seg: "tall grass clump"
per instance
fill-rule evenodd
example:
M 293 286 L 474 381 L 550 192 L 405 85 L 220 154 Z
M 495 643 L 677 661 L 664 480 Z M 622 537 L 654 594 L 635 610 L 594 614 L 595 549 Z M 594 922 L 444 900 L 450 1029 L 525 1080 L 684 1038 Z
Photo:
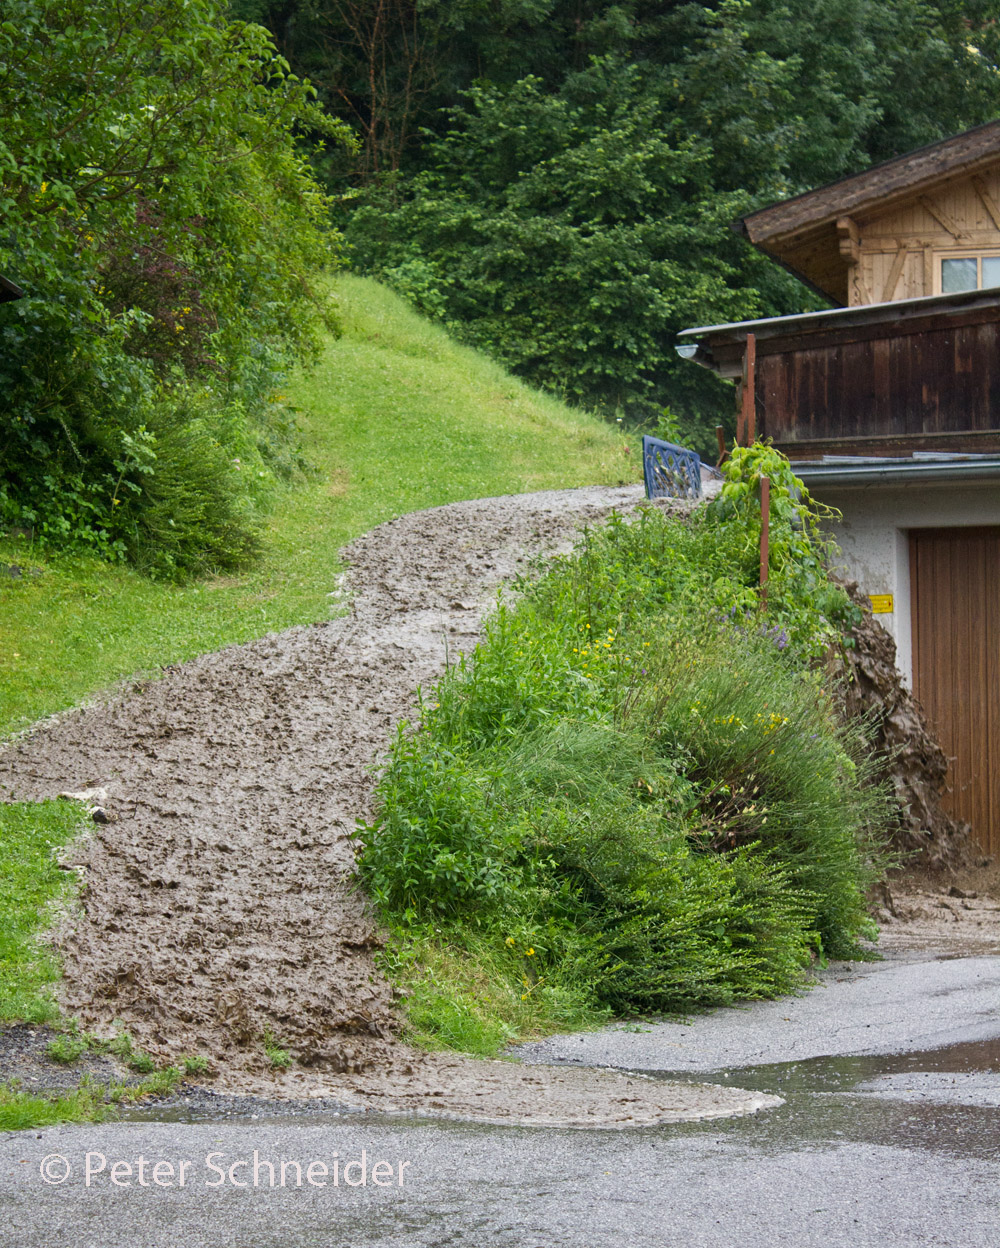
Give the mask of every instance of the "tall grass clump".
M 362 830 L 361 872 L 394 935 L 387 966 L 410 996 L 410 1024 L 423 1039 L 485 1052 L 503 1039 L 619 1013 L 675 1010 L 780 994 L 800 984 L 815 956 L 859 956 L 859 938 L 873 935 L 864 894 L 881 870 L 885 795 L 870 779 L 863 726 L 840 724 L 816 661 L 852 616 L 848 598 L 817 573 L 827 552 L 814 542 L 806 497 L 772 519 L 778 550 L 768 613 L 757 609 L 755 555 L 744 496 L 729 490 L 719 503 L 681 519 L 652 509 L 584 534 L 575 551 L 495 607 L 474 655 L 460 660 L 424 702 L 420 726 L 400 729 L 378 788 L 378 818 Z M 756 465 L 745 455 L 741 474 Z

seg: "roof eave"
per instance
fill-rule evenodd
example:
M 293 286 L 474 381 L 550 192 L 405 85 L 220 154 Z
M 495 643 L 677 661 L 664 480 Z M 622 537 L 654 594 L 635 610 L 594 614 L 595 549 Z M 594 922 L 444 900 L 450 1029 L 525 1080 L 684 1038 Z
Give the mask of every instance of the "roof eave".
M 932 462 L 917 460 L 851 465 L 796 461 L 793 467 L 795 474 L 811 489 L 824 486 L 865 486 L 869 485 L 947 483 L 1000 480 L 1000 457 L 978 461 L 958 460 L 951 462 Z
M 0 275 L 0 302 L 11 301 L 18 299 L 24 296 L 24 290 Z
M 691 358 L 703 366 L 716 369 L 711 344 L 713 339 L 723 342 L 739 341 L 752 332 L 761 340 L 786 336 L 796 331 L 805 332 L 868 324 L 896 324 L 937 312 L 964 312 L 979 306 L 988 309 L 1000 308 L 1000 287 L 941 295 L 923 296 L 911 299 L 830 309 L 813 312 L 691 328 L 680 331 L 677 336 L 680 342 L 697 339 L 697 350 Z
M 888 205 L 895 199 L 919 193 L 943 178 L 952 176 L 959 170 L 974 171 L 978 166 L 995 161 L 1000 157 L 1000 120 L 995 119 L 981 125 L 901 154 L 865 169 L 760 208 L 740 219 L 740 225 L 746 236 L 754 245 L 813 226 L 819 226 L 842 215 L 850 215 L 875 200 Z M 791 224 L 785 222 L 754 237 L 753 221 L 765 219 L 767 214 L 789 210 L 821 199 L 837 188 L 841 188 L 844 194 L 837 207 Z M 869 180 L 885 174 L 895 166 L 902 166 L 916 158 L 927 158 L 935 151 L 943 155 L 943 164 L 917 174 L 912 180 L 893 188 L 887 193 L 884 186 L 865 191 L 864 184 Z M 985 137 L 990 130 L 996 132 L 996 141 L 992 147 L 963 154 L 962 147 L 978 136 Z M 953 160 L 946 159 L 950 148 L 955 153 Z M 859 188 L 852 193 L 852 182 Z

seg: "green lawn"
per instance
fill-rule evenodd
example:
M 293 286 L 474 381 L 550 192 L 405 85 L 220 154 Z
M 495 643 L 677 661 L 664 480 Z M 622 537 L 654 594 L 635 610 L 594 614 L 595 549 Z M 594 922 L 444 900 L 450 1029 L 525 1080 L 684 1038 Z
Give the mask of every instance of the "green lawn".
M 37 940 L 40 932 L 50 921 L 55 906 L 72 898 L 76 876 L 58 867 L 55 854 L 83 825 L 87 814 L 77 803 L 55 800 L 41 803 L 0 803 L 0 1021 L 19 1019 L 37 1023 L 55 1020 L 59 1014 L 50 994 L 51 985 L 59 978 L 59 968 L 54 954 Z
M 328 617 L 340 546 L 371 527 L 406 511 L 486 495 L 638 479 L 639 455 L 625 453 L 625 440 L 605 423 L 528 388 L 474 350 L 457 345 L 443 331 L 420 318 L 397 297 L 371 281 L 343 275 L 336 285 L 343 309 L 344 335 L 328 344 L 317 369 L 288 383 L 288 400 L 299 412 L 305 450 L 317 473 L 283 492 L 271 518 L 263 561 L 248 574 L 175 586 L 154 583 L 128 570 L 85 558 L 49 557 L 21 541 L 0 541 L 0 563 L 25 568 L 20 579 L 0 574 L 0 737 L 75 703 L 123 678 L 270 632 Z

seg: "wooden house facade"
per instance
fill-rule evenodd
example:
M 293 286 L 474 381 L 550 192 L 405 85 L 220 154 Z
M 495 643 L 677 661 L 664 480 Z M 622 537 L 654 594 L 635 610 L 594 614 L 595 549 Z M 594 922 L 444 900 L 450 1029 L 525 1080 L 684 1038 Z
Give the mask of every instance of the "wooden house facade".
M 747 239 L 838 306 L 829 311 L 687 330 L 679 338 L 697 362 L 743 384 L 743 404 L 757 432 L 787 454 L 815 497 L 842 512 L 834 533 L 843 553 L 845 572 L 860 584 L 896 640 L 899 666 L 919 697 L 950 761 L 948 805 L 955 816 L 969 821 L 984 850 L 1000 854 L 1000 122 L 994 122 L 789 201 L 764 208 L 735 224 Z
M 734 225 L 750 242 L 838 306 L 857 306 L 1000 286 L 1000 122 L 993 122 L 827 186 L 750 214 Z

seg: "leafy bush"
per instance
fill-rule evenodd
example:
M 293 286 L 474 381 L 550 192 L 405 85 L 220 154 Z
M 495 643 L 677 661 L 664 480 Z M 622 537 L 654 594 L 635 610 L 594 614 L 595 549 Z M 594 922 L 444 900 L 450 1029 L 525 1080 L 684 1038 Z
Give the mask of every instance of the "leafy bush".
M 255 493 L 241 488 L 228 512 L 222 496 L 233 488 L 232 445 L 255 439 L 261 457 L 282 456 L 287 417 L 276 399 L 279 374 L 317 351 L 320 327 L 333 325 L 328 299 L 310 276 L 339 257 L 339 236 L 328 228 L 328 206 L 295 142 L 302 125 L 349 145 L 345 128 L 323 117 L 308 86 L 292 76 L 261 27 L 226 21 L 226 6 L 211 0 L 130 0 L 106 12 L 82 0 L 9 0 L 0 27 L 0 221 L 0 271 L 23 287 L 27 297 L 0 306 L 0 441 L 0 526 L 28 529 L 43 544 L 85 548 L 111 558 L 130 558 L 167 575 L 241 562 L 253 546 L 246 500 Z M 197 418 L 179 415 L 194 403 Z
M 809 593 L 813 559 L 824 555 L 804 501 L 798 538 L 779 545 L 777 587 L 766 620 L 749 613 L 758 563 L 747 558 L 748 525 L 732 501 L 686 520 L 650 508 L 630 523 L 617 516 L 522 590 L 516 604 L 501 602 L 485 626 L 482 644 L 439 682 L 415 732 L 400 731 L 378 789 L 379 819 L 362 831 L 361 873 L 403 945 L 443 944 L 455 964 L 473 963 L 506 980 L 506 991 L 540 1011 L 515 1026 L 546 1026 L 545 999 L 574 1001 L 583 1011 L 672 1009 L 785 992 L 800 982 L 812 954 L 859 956 L 858 937 L 874 934 L 865 907 L 865 891 L 881 870 L 885 796 L 869 777 L 863 728 L 841 726 L 810 660 L 832 636 L 830 617 L 847 612 L 845 597 L 825 584 Z M 419 1031 L 431 1032 L 439 1003 L 442 1042 L 456 1029 L 443 1021 L 459 1007 L 439 982 L 432 992 L 410 959 L 394 965 L 421 1001 Z M 505 966 L 500 942 L 522 953 Z

